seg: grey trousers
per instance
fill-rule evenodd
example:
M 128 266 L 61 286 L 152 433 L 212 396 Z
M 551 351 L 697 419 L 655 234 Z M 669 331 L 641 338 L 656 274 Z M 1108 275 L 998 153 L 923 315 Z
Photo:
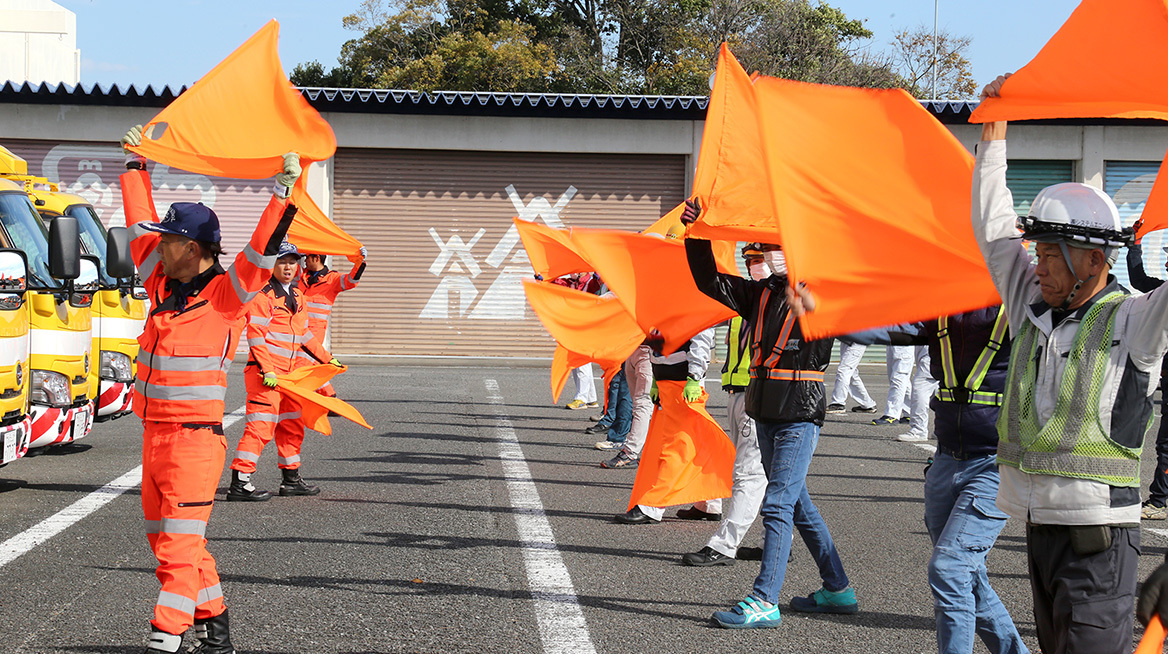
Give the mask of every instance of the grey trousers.
M 1139 527 L 1111 527 L 1112 544 L 1107 550 L 1091 555 L 1076 554 L 1071 545 L 1070 527 L 1057 525 L 1027 525 L 1027 552 L 1034 603 L 1034 613 L 1040 647 L 1045 654 L 1127 654 L 1132 651 L 1134 605 L 1138 576 L 1137 566 L 1140 552 Z

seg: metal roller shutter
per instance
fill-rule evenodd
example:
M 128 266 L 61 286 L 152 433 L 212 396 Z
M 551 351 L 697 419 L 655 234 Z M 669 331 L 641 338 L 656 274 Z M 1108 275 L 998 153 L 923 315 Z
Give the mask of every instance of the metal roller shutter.
M 341 354 L 549 357 L 555 345 L 527 306 L 520 282 L 533 274 L 511 220 L 516 216 L 557 227 L 574 226 L 636 230 L 645 228 L 684 198 L 685 157 L 674 155 L 637 155 L 342 149 L 336 154 L 333 211 L 335 221 L 369 248 L 369 266 L 359 287 L 339 297 L 331 328 L 333 349 Z
M 28 162 L 29 173 L 61 183 L 62 190 L 80 195 L 91 201 L 106 227 L 125 225 L 119 176 L 125 171 L 123 154 L 119 145 L 102 143 L 12 139 L 0 143 Z M 201 202 L 214 209 L 221 223 L 222 243 L 227 256 L 223 261 L 225 265 L 246 245 L 263 210 L 270 198 L 273 182 L 269 180 L 245 180 L 207 177 L 152 163 L 148 167 L 154 188 L 153 195 L 158 213 L 162 215 L 171 203 L 180 201 Z
M 1026 215 L 1033 200 L 1041 189 L 1054 184 L 1074 181 L 1073 161 L 1067 160 L 1009 160 L 1007 170 L 1007 185 L 1012 193 L 1016 212 L 1021 216 Z
M 1150 193 L 1160 167 L 1160 162 L 1150 161 L 1107 161 L 1105 165 L 1105 177 L 1104 190 L 1113 200 L 1119 210 L 1124 226 L 1131 226 L 1141 215 L 1146 201 Z M 1163 230 L 1150 233 L 1142 241 L 1145 270 L 1152 277 L 1163 278 L 1165 258 L 1162 246 L 1168 244 Z M 1130 288 L 1129 279 L 1125 258 L 1126 248 L 1120 255 L 1120 260 L 1112 270 L 1121 284 Z

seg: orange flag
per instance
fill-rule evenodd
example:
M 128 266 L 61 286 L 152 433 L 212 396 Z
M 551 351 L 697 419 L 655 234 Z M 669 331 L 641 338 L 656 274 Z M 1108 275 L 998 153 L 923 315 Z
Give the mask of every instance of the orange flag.
M 711 248 L 713 252 L 718 270 L 728 274 L 739 274 L 736 264 L 736 241 L 715 240 L 711 242 Z M 680 219 L 685 207 L 684 201 L 642 232 L 646 234 L 655 234 L 666 236 L 670 233 L 680 233 L 685 231 Z
M 810 338 L 822 338 L 890 324 L 919 321 L 1000 304 L 970 225 L 972 157 L 950 132 L 903 90 L 877 90 L 818 85 L 763 77 L 753 84 L 759 107 L 766 107 L 759 116 L 769 175 L 769 183 L 791 279 L 806 281 L 820 306 L 802 319 L 802 332 Z
M 360 250 L 362 244 L 334 223 L 313 200 L 305 188 L 306 175 L 302 175 L 292 190 L 290 200 L 298 209 L 296 217 L 288 231 L 288 239 L 303 253 L 339 255 L 345 256 L 354 263 L 361 261 Z
M 567 379 L 568 371 L 589 362 L 596 362 L 615 375 L 615 367 L 623 363 L 643 341 L 645 336 L 636 323 L 616 298 L 606 298 L 546 282 L 525 279 L 524 290 L 529 304 L 538 318 L 558 344 L 553 360 L 551 380 L 553 397 L 556 402 Z
M 1158 616 L 1154 614 L 1145 630 L 1145 633 L 1135 651 L 1135 654 L 1162 654 L 1165 640 L 1168 635 Z
M 549 281 L 568 274 L 583 272 L 593 272 L 592 265 L 583 260 L 571 240 L 567 231 L 516 218 L 513 219 L 534 271 Z
M 1155 181 L 1140 217 L 1135 225 L 1137 242 L 1149 233 L 1163 229 L 1168 228 L 1168 184 L 1165 173 L 1168 167 L 1163 161 L 1156 176 Z
M 975 123 L 1009 120 L 1072 118 L 1145 118 L 1168 119 L 1168 68 L 1161 63 L 1168 60 L 1168 6 L 1164 0 L 1083 0 L 1066 22 L 1033 59 L 1003 84 L 1000 98 L 987 98 L 973 113 L 968 122 Z
M 639 326 L 644 335 L 655 329 L 665 337 L 664 353 L 674 352 L 695 334 L 734 316 L 735 312 L 700 292 L 694 284 L 682 242 L 652 236 L 612 230 L 573 229 L 572 240 Z
M 684 381 L 657 381 L 661 409 L 654 412 L 640 460 L 628 508 L 638 505 L 665 507 L 730 496 L 735 448 L 725 433 L 704 407 L 708 397 L 704 391 L 699 402 L 689 403 L 683 397 Z
M 752 80 L 723 42 L 721 47 L 695 174 L 693 192 L 703 208 L 700 218 L 689 229 L 688 236 L 716 241 L 720 240 L 775 243 L 779 236 L 778 224 L 770 202 L 763 150 Z
M 338 398 L 321 395 L 315 391 L 348 368 L 324 364 L 303 367 L 277 377 L 277 385 L 280 390 L 300 403 L 302 416 L 307 428 L 328 435 L 332 433 L 328 417 L 330 411 L 368 429 L 372 429 L 357 409 Z
M 191 172 L 221 177 L 260 179 L 273 176 L 283 169 L 283 154 L 296 151 L 301 157 L 302 164 L 329 159 L 337 149 L 333 130 L 289 82 L 280 63 L 277 46 L 279 26 L 273 19 L 212 70 L 173 101 L 146 125 L 141 146 L 130 148 L 149 159 Z

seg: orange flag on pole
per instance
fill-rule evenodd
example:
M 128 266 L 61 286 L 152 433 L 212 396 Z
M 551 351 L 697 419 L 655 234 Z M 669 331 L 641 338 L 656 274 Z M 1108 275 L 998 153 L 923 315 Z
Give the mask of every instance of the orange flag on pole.
M 302 367 L 286 374 L 277 375 L 277 388 L 294 399 L 301 405 L 301 414 L 307 428 L 327 435 L 332 433 L 328 417 L 330 411 L 368 429 L 372 429 L 357 409 L 338 398 L 321 395 L 315 391 L 348 368 L 327 364 Z
M 362 244 L 334 223 L 313 200 L 305 188 L 307 175 L 302 175 L 292 190 L 290 200 L 298 209 L 296 217 L 288 231 L 288 240 L 296 245 L 302 253 L 338 255 L 345 256 L 353 263 L 357 263 L 361 260 L 360 251 Z
M 613 230 L 573 229 L 572 240 L 639 326 L 643 335 L 657 329 L 665 338 L 663 352 L 668 353 L 675 351 L 696 334 L 737 314 L 733 310 L 699 292 L 691 275 L 683 243 L 654 236 Z
M 968 121 L 975 123 L 1036 119 L 1077 118 L 1145 118 L 1168 119 L 1168 68 L 1162 64 L 1168 59 L 1168 4 L 1163 0 L 1084 0 L 1032 61 L 1018 71 L 1003 84 L 999 98 L 987 98 L 974 112 Z
M 687 235 L 701 239 L 774 243 L 779 237 L 778 225 L 770 201 L 758 114 L 752 81 L 724 42 L 721 47 L 693 184 L 693 194 L 702 206 L 701 216 L 690 228 Z
M 805 281 L 819 302 L 817 310 L 802 317 L 802 332 L 810 338 L 822 338 L 890 324 L 919 321 L 1001 303 L 975 240 L 970 222 L 972 157 L 950 132 L 902 89 L 878 90 L 818 85 L 764 77 L 754 83 L 762 135 L 772 198 L 791 279 Z
M 283 169 L 283 153 L 298 152 L 304 167 L 308 162 L 326 160 L 335 153 L 336 141 L 332 129 L 288 81 L 278 56 L 278 23 L 273 19 L 213 69 L 173 101 L 145 126 L 141 146 L 130 148 L 151 160 L 191 172 L 220 177 L 259 179 L 273 176 Z
M 628 508 L 638 505 L 665 507 L 730 496 L 735 448 L 725 433 L 704 407 L 709 396 L 703 391 L 701 401 L 690 403 L 683 398 L 684 382 L 672 381 L 657 381 L 661 409 L 654 412 L 640 460 Z

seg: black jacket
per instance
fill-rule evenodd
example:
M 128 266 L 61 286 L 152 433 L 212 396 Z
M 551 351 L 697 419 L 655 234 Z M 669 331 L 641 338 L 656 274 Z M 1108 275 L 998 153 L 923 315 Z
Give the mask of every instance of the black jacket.
M 797 319 L 793 324 L 785 341 L 777 345 L 779 356 L 775 361 L 776 343 L 788 317 L 789 309 L 786 298 L 787 277 L 774 275 L 763 281 L 755 281 L 718 272 L 709 240 L 686 239 L 685 243 L 689 265 L 697 287 L 705 294 L 739 313 L 752 327 L 751 342 L 752 350 L 751 377 L 745 398 L 745 412 L 758 422 L 810 422 L 822 426 L 825 414 L 825 387 L 822 379 L 831 357 L 833 339 L 804 341 Z M 809 371 L 818 379 L 788 381 L 771 378 L 771 370 Z

